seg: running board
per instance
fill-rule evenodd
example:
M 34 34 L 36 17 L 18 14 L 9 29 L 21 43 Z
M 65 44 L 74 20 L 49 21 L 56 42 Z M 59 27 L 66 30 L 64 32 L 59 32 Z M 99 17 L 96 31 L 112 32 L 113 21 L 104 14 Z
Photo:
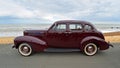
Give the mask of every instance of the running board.
M 80 49 L 71 49 L 59 48 L 48 48 L 43 51 L 48 52 L 73 52 L 80 51 Z

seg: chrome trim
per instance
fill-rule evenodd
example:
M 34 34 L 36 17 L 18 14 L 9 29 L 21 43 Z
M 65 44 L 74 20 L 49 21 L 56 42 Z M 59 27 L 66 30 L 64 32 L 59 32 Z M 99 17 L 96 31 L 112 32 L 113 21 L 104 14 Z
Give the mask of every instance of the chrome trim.
M 114 47 L 112 44 L 109 44 L 109 46 Z

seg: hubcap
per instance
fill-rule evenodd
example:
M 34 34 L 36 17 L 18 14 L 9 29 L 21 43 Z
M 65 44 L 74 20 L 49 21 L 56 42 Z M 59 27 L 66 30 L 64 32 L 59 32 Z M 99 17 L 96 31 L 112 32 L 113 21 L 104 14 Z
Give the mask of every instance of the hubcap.
M 95 48 L 91 45 L 87 47 L 87 52 L 89 53 L 93 53 L 95 50 Z
M 26 43 L 22 43 L 18 48 L 19 53 L 24 56 L 28 56 L 32 54 L 32 49 L 30 45 Z
M 96 54 L 98 49 L 96 45 L 94 43 L 90 43 L 86 45 L 84 49 L 85 54 L 89 56 L 92 56 Z
M 29 47 L 26 46 L 22 46 L 24 47 L 21 47 L 21 51 L 26 54 L 30 52 L 30 51 Z

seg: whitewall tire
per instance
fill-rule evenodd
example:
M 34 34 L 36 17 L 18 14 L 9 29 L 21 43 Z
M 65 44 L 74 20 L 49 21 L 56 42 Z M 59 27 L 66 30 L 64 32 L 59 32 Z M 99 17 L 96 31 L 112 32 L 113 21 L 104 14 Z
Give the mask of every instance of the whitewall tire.
M 84 49 L 84 53 L 89 56 L 92 56 L 96 54 L 98 50 L 98 46 L 97 48 L 96 44 L 92 43 L 87 43 L 89 44 L 85 45 Z
M 23 56 L 30 56 L 31 55 L 33 51 L 30 45 L 26 43 L 23 43 L 19 45 L 18 49 L 19 53 Z

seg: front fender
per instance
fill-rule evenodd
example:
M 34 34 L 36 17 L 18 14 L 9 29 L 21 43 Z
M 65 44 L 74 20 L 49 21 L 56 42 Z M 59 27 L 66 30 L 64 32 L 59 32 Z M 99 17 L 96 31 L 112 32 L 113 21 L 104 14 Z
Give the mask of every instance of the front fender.
M 29 36 L 18 36 L 20 37 L 16 37 L 14 40 L 14 44 L 17 49 L 21 43 L 26 43 L 30 44 L 34 51 L 42 51 L 46 46 L 47 48 L 47 46 L 46 42 L 42 40 L 35 37 Z
M 93 43 L 97 45 L 98 46 L 100 50 L 104 50 L 109 48 L 109 45 L 105 40 L 98 37 L 93 36 L 87 37 L 82 40 L 80 44 L 81 44 L 81 48 L 80 46 L 81 50 L 83 50 L 85 45 L 89 43 Z

